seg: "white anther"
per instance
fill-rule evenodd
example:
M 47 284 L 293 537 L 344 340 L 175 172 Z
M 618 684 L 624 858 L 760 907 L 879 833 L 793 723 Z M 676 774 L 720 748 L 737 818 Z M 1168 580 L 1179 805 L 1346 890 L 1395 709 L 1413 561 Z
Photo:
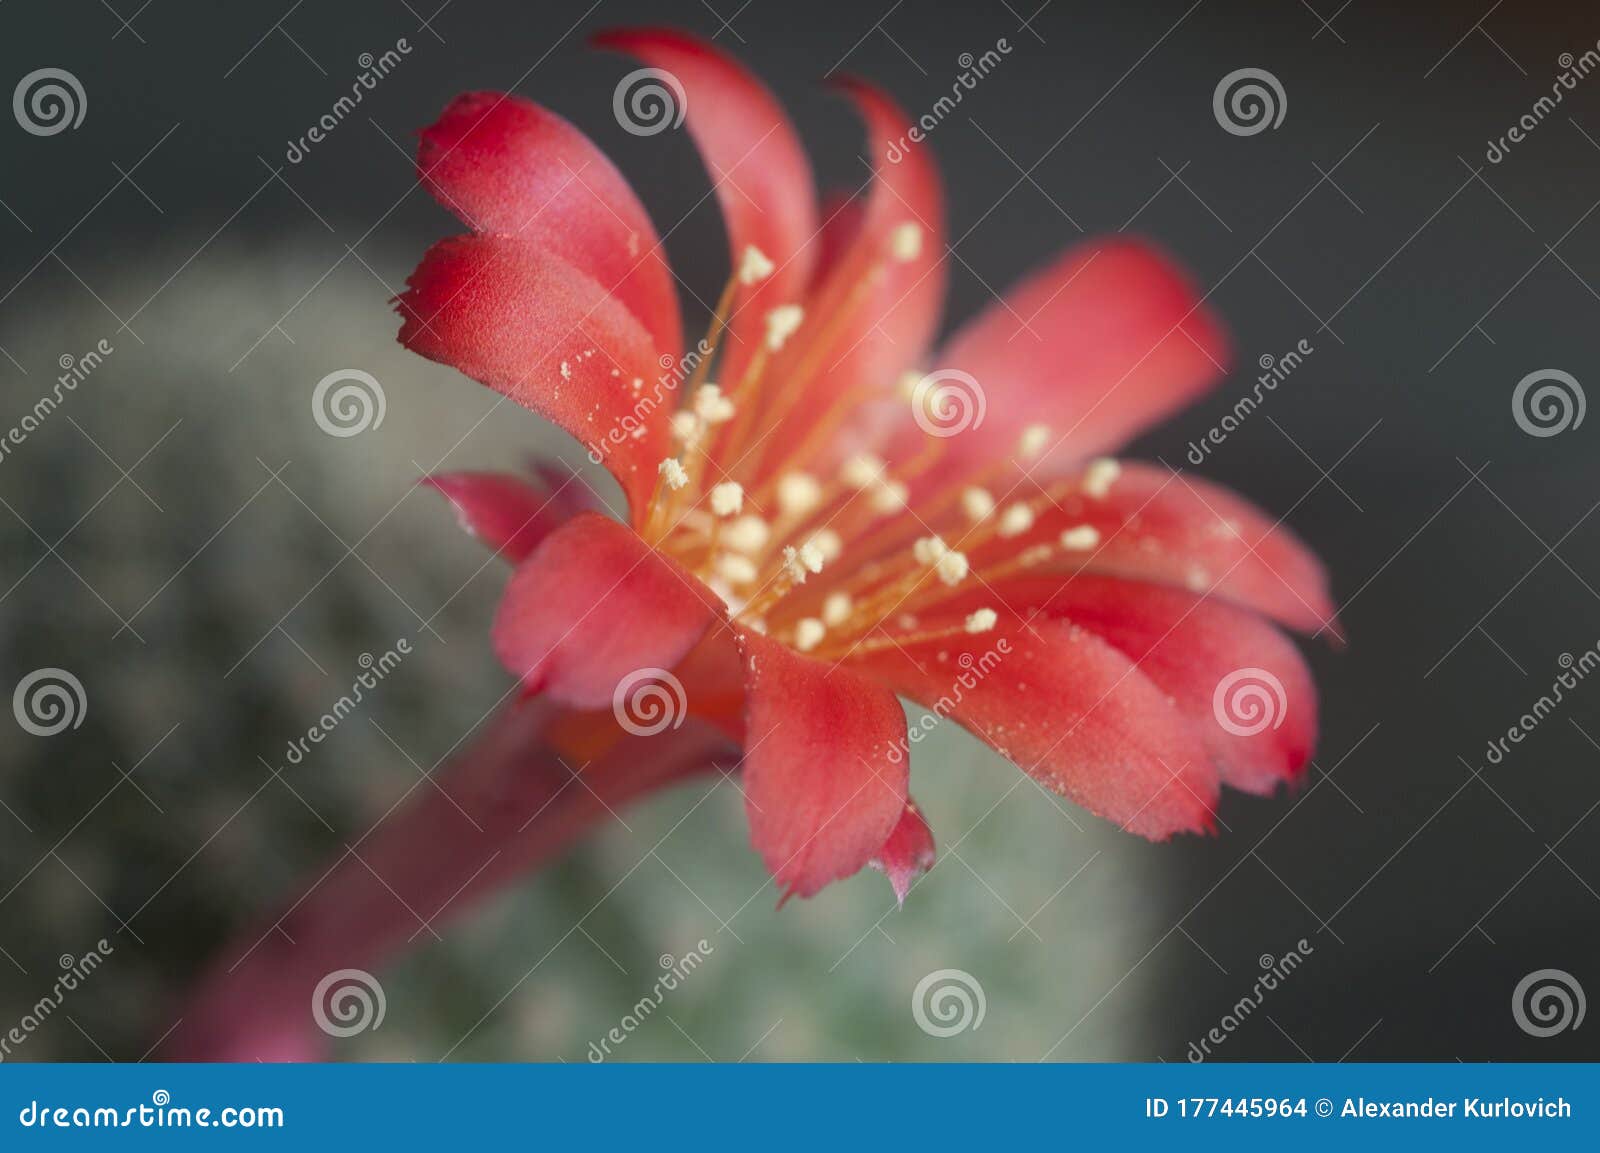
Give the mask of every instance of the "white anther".
M 824 638 L 826 633 L 826 628 L 822 620 L 807 617 L 802 619 L 797 623 L 795 631 L 795 648 L 801 652 L 808 652 L 816 648 Z
M 672 434 L 678 442 L 686 446 L 692 446 L 699 440 L 704 430 L 704 422 L 695 413 L 688 411 L 680 411 L 673 414 L 671 420 Z
M 821 501 L 822 491 L 821 486 L 815 478 L 805 473 L 788 473 L 779 478 L 776 489 L 776 496 L 780 509 L 784 514 L 797 517 L 805 515 L 815 509 Z
M 719 556 L 715 563 L 716 572 L 731 585 L 747 585 L 755 582 L 759 574 L 757 566 L 751 559 L 737 553 L 726 553 Z
M 798 304 L 786 304 L 773 309 L 765 315 L 766 347 L 772 351 L 780 350 L 789 338 L 800 326 L 804 318 L 804 311 Z
M 875 490 L 870 499 L 871 507 L 879 513 L 888 514 L 903 510 L 907 505 L 908 489 L 904 483 L 897 481 L 886 481 Z
M 831 563 L 839 558 L 844 550 L 844 543 L 839 533 L 829 528 L 823 528 L 811 537 L 811 542 L 823 556 L 825 560 Z
M 852 457 L 846 461 L 841 470 L 840 478 L 847 486 L 857 489 L 864 489 L 874 484 L 882 474 L 886 466 L 881 459 L 871 454 L 863 453 Z
M 1098 458 L 1090 463 L 1084 475 L 1081 485 L 1083 493 L 1095 499 L 1103 499 L 1109 492 L 1112 485 L 1120 475 L 1121 467 L 1116 460 L 1108 458 Z
M 669 457 L 661 461 L 657 470 L 668 487 L 673 490 L 681 489 L 689 483 L 689 476 L 677 459 Z
M 727 546 L 739 552 L 748 554 L 759 552 L 766 544 L 770 536 L 770 528 L 762 518 L 753 514 L 745 514 L 732 521 L 722 529 L 721 539 Z
M 724 423 L 733 417 L 735 410 L 733 402 L 724 396 L 719 386 L 709 383 L 700 386 L 696 391 L 693 402 L 694 411 L 708 426 Z
M 934 567 L 941 581 L 945 584 L 952 587 L 960 583 L 969 572 L 969 564 L 965 554 L 951 550 L 939 558 Z
M 1076 526 L 1063 532 L 1059 538 L 1062 548 L 1073 551 L 1084 551 L 1094 549 L 1100 542 L 1100 533 L 1094 526 L 1085 524 Z
M 785 546 L 782 553 L 784 570 L 793 582 L 797 584 L 803 584 L 807 576 L 806 568 L 799 558 L 799 550 L 792 546 Z
M 823 622 L 830 626 L 838 626 L 846 622 L 852 614 L 853 602 L 849 593 L 841 591 L 829 594 L 822 605 L 821 613 Z
M 1049 444 L 1051 433 L 1048 426 L 1038 423 L 1025 426 L 1019 437 L 1017 449 L 1018 455 L 1025 459 L 1031 459 L 1040 455 Z
M 737 482 L 730 481 L 717 484 L 710 490 L 710 504 L 713 513 L 720 517 L 736 516 L 742 510 L 743 492 L 742 486 Z
M 965 631 L 970 634 L 978 634 L 992 630 L 997 623 L 998 617 L 997 612 L 991 608 L 980 608 L 967 617 L 965 623 Z
M 949 549 L 945 542 L 938 536 L 930 536 L 916 540 L 913 545 L 913 556 L 918 563 L 931 568 L 944 556 L 948 554 Z
M 974 522 L 982 521 L 994 512 L 996 505 L 994 497 L 985 489 L 978 487 L 967 487 L 961 494 L 962 507 L 968 518 Z
M 1031 507 L 1025 503 L 1014 503 L 1006 508 L 1001 514 L 997 531 L 999 536 L 1003 538 L 1015 537 L 1029 530 L 1034 525 L 1035 515 Z
M 763 281 L 775 271 L 775 264 L 760 249 L 753 245 L 748 245 L 743 249 L 738 272 L 738 280 L 742 285 L 749 286 Z
M 895 226 L 890 235 L 890 251 L 895 260 L 902 262 L 908 262 L 915 259 L 921 254 L 923 246 L 923 228 L 915 221 L 906 221 Z

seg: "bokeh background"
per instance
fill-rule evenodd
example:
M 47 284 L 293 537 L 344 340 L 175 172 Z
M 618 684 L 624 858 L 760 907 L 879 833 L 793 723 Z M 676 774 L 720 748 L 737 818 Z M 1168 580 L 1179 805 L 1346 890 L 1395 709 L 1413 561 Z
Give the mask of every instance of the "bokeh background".
M 674 23 L 714 39 L 765 75 L 799 123 L 824 186 L 858 186 L 867 149 L 846 109 L 817 83 L 838 71 L 870 75 L 918 115 L 1003 36 L 1013 51 L 930 136 L 949 185 L 952 323 L 1080 234 L 1129 230 L 1157 239 L 1192 269 L 1236 337 L 1240 365 L 1210 398 L 1143 440 L 1134 451 L 1230 484 L 1290 523 L 1328 560 L 1351 647 L 1306 646 L 1322 687 L 1323 733 L 1306 788 L 1268 800 L 1227 797 L 1219 837 L 1146 845 L 1045 794 L 952 725 L 919 750 L 916 787 L 944 856 L 902 911 L 871 874 L 780 910 L 746 839 L 738 792 L 693 784 L 625 814 L 557 867 L 454 921 L 381 976 L 389 1008 L 382 1028 L 336 1044 L 340 1058 L 578 1060 L 654 983 L 658 956 L 713 942 L 710 959 L 619 1052 L 620 1059 L 1181 1059 L 1276 959 L 1306 940 L 1306 962 L 1218 1047 L 1220 1059 L 1570 1059 L 1600 1055 L 1597 1024 L 1536 1039 L 1516 1025 L 1511 991 L 1527 973 L 1553 967 L 1600 991 L 1600 685 L 1582 684 L 1497 764 L 1485 746 L 1533 706 L 1563 666 L 1600 642 L 1600 529 L 1595 418 L 1535 437 L 1513 417 L 1512 390 L 1532 371 L 1560 369 L 1592 389 L 1600 367 L 1600 74 L 1581 79 L 1495 164 L 1485 153 L 1600 37 L 1597 13 L 1583 4 L 1165 3 L 697 0 L 681 3 L 376 0 L 220 5 L 184 0 L 10 1 L 0 11 L 3 88 L 43 66 L 70 70 L 87 94 L 83 123 L 51 137 L 0 124 L 0 427 L 13 427 L 52 386 L 61 362 L 106 341 L 115 351 L 0 463 L 0 689 L 45 666 L 70 670 L 86 690 L 82 725 L 48 738 L 0 725 L 0 1026 L 22 1019 L 62 970 L 106 938 L 110 959 L 7 1059 L 139 1059 L 177 1022 L 180 992 L 217 945 L 380 819 L 506 689 L 485 634 L 502 577 L 415 478 L 434 466 L 517 466 L 531 451 L 582 464 L 572 445 L 465 379 L 400 351 L 387 302 L 427 243 L 457 227 L 414 183 L 412 137 L 458 90 L 505 87 L 553 106 L 593 136 L 639 188 L 688 287 L 709 301 L 726 275 L 719 219 L 687 135 L 630 136 L 612 119 L 612 88 L 632 64 L 587 48 L 586 35 L 617 23 Z M 373 373 L 388 399 L 384 424 L 348 440 L 325 436 L 311 417 L 315 382 L 347 366 Z M 982 1027 L 936 1039 L 913 1022 L 912 989 L 939 967 L 969 971 L 987 995 Z M 401 636 L 416 650 L 356 715 L 300 765 L 285 765 L 285 746 Z M 1271 71 L 1287 97 L 1281 125 L 1246 137 L 1222 130 L 1211 99 L 1221 77 L 1245 66 Z M 1254 361 L 1306 342 L 1315 351 L 1245 424 L 1196 467 L 1184 454 L 1250 387 Z M 299 164 L 285 152 L 378 55 L 404 36 L 413 51 Z

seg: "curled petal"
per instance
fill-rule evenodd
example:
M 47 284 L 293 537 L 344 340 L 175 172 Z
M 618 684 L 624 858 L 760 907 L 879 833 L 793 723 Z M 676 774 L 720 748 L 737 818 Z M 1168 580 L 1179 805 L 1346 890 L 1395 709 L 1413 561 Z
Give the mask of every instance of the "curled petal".
M 913 145 L 893 163 L 884 152 L 887 142 L 906 139 L 913 127 L 904 112 L 882 92 L 859 80 L 842 80 L 835 86 L 851 101 L 865 126 L 867 152 L 874 174 L 862 207 L 835 211 L 820 246 L 827 252 L 828 270 L 809 303 L 806 324 L 770 369 L 774 380 L 789 380 L 774 446 L 807 442 L 811 467 L 824 470 L 857 449 L 875 444 L 905 410 L 894 397 L 902 375 L 922 359 L 936 332 L 946 290 L 945 231 L 942 183 L 927 144 Z M 782 467 L 784 453 L 771 449 L 763 455 L 760 471 L 764 476 Z M 829 422 L 826 440 L 806 439 L 824 421 Z
M 403 318 L 400 341 L 414 352 L 457 369 L 548 418 L 585 444 L 593 461 L 604 463 L 624 488 L 636 523 L 642 520 L 660 460 L 669 454 L 668 422 L 671 406 L 658 395 L 658 366 L 651 337 L 633 313 L 594 280 L 539 245 L 504 238 L 463 236 L 441 241 L 429 249 L 396 303 Z
M 1064 621 L 1038 619 L 1028 624 L 1008 616 L 997 629 L 976 636 L 918 641 L 905 638 L 886 648 L 863 646 L 845 663 L 935 712 L 953 718 L 1043 784 L 1094 813 L 1150 839 L 1164 839 L 1177 832 L 1210 830 L 1219 783 L 1207 749 L 1192 725 L 1160 689 L 1121 652 L 1092 633 Z M 919 621 L 919 631 L 933 632 L 960 626 L 961 617 L 928 614 Z
M 1286 527 L 1231 491 L 1191 475 L 1176 473 L 1163 467 L 1122 462 L 1112 483 L 1097 488 L 1092 470 L 1041 512 L 1028 533 L 996 544 L 1018 554 L 1032 545 L 1056 543 L 1061 533 L 1086 525 L 1095 531 L 1095 546 L 1058 555 L 1051 565 L 1182 587 L 1194 592 L 1214 594 L 1268 616 L 1292 628 L 1312 633 L 1326 628 L 1340 636 L 1325 571 L 1313 553 Z
M 1267 795 L 1282 783 L 1297 781 L 1308 763 L 1318 729 L 1318 702 L 1314 681 L 1299 651 L 1280 631 L 1253 613 L 1178 589 L 1146 583 L 1080 574 L 1067 579 L 1033 578 L 1000 584 L 986 594 L 992 600 L 996 593 L 1015 610 L 1065 618 L 1101 637 L 1128 657 L 1140 671 L 1169 696 L 1203 739 L 1225 785 Z M 1261 715 L 1242 719 L 1241 694 L 1258 693 Z
M 869 863 L 874 868 L 885 873 L 901 906 L 915 880 L 934 865 L 936 857 L 935 843 L 930 829 L 915 802 L 908 798 L 904 811 L 887 841 Z
M 521 563 L 550 532 L 571 517 L 581 506 L 581 497 L 567 490 L 576 482 L 571 476 L 550 488 L 514 474 L 461 471 L 430 474 L 420 482 L 439 491 L 449 500 L 463 528 L 512 564 Z
M 907 771 L 903 752 L 906 730 L 903 710 L 891 691 L 846 668 L 835 668 L 799 655 L 765 635 L 742 633 L 747 691 L 744 790 L 753 843 L 784 895 L 811 896 L 834 880 L 850 876 L 870 862 L 894 832 L 907 803 Z
M 494 621 L 492 637 L 497 656 L 530 692 L 543 691 L 560 701 L 583 709 L 614 705 L 625 679 L 650 670 L 669 671 L 691 651 L 720 612 L 713 594 L 671 560 L 646 545 L 631 529 L 593 513 L 582 513 L 549 535 L 514 573 Z M 685 714 L 687 701 L 673 704 L 675 721 Z
M 684 102 L 683 115 L 708 170 L 726 226 L 731 261 L 736 268 L 747 245 L 756 247 L 777 266 L 769 278 L 744 290 L 721 371 L 727 380 L 736 380 L 761 340 L 764 314 L 774 306 L 798 300 L 810 278 L 817 224 L 814 186 L 807 156 L 787 115 L 764 85 L 734 60 L 710 44 L 677 31 L 661 29 L 619 29 L 594 37 L 598 46 L 624 52 L 670 74 L 680 88 Z
M 456 97 L 435 123 L 422 131 L 418 152 L 418 175 L 436 198 L 476 232 L 507 236 L 546 248 L 617 296 L 650 332 L 660 355 L 678 356 L 682 340 L 676 292 L 653 225 L 628 182 L 584 134 L 557 114 L 516 95 L 475 91 Z

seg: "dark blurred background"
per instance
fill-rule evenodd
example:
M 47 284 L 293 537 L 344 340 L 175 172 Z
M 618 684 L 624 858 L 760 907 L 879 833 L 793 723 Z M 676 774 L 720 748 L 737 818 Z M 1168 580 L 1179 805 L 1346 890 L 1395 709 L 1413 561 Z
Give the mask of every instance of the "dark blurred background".
M 347 1057 L 575 1059 L 651 986 L 657 955 L 715 938 L 714 963 L 624 1048 L 623 1057 L 1182 1058 L 1254 985 L 1261 963 L 1309 942 L 1305 963 L 1214 1050 L 1223 1059 L 1567 1059 L 1600 1056 L 1600 1024 L 1534 1038 L 1513 1017 L 1512 990 L 1530 972 L 1551 968 L 1600 993 L 1600 684 L 1582 683 L 1496 764 L 1485 750 L 1600 639 L 1600 419 L 1530 436 L 1512 412 L 1517 382 L 1542 369 L 1600 385 L 1600 73 L 1576 78 L 1600 37 L 1600 13 L 1585 4 L 1170 3 L 699 0 L 681 3 L 382 0 L 215 5 L 182 0 L 10 1 L 0 11 L 0 80 L 60 67 L 82 84 L 87 113 L 78 127 L 43 137 L 0 123 L 0 429 L 18 425 L 72 358 L 106 340 L 115 350 L 0 467 L 0 689 L 45 666 L 69 670 L 85 687 L 83 724 L 51 737 L 0 731 L 0 1031 L 27 1012 L 69 960 L 108 939 L 111 959 L 8 1059 L 139 1057 L 175 1022 L 177 992 L 218 942 L 380 817 L 505 689 L 485 639 L 500 576 L 411 483 L 426 468 L 515 464 L 530 448 L 582 458 L 528 413 L 495 415 L 485 390 L 396 348 L 387 301 L 427 243 L 457 228 L 414 184 L 412 134 L 461 89 L 508 88 L 555 107 L 591 135 L 640 188 L 681 277 L 707 301 L 726 275 L 719 219 L 687 135 L 629 136 L 611 116 L 612 88 L 632 64 L 586 47 L 588 33 L 619 23 L 673 23 L 714 39 L 762 73 L 794 114 L 824 187 L 860 184 L 865 146 L 846 109 L 816 83 L 837 71 L 873 77 L 918 116 L 1002 36 L 1013 51 L 929 137 L 947 180 L 953 259 L 948 325 L 1080 234 L 1129 230 L 1157 239 L 1190 267 L 1235 335 L 1239 364 L 1217 391 L 1132 450 L 1226 483 L 1287 520 L 1328 562 L 1350 647 L 1309 643 L 1325 721 L 1307 787 L 1269 800 L 1226 798 L 1221 836 L 1151 846 L 1052 805 L 971 739 L 943 731 L 916 783 L 948 857 L 899 914 L 876 875 L 774 913 L 732 790 L 666 796 L 384 973 L 389 1020 L 340 1048 Z M 316 756 L 277 775 L 286 743 L 402 635 L 418 652 Z M 989 994 L 983 1027 L 944 1041 L 916 1029 L 907 1004 L 918 977 L 940 966 L 970 971 Z M 353 365 L 384 381 L 386 423 L 356 438 L 325 437 L 309 417 L 315 381 Z M 1219 80 L 1246 66 L 1271 72 L 1287 99 L 1281 124 L 1247 136 L 1224 131 L 1212 109 Z M 1257 359 L 1314 349 L 1266 403 L 1196 467 L 1184 455 L 1250 388 Z M 412 50 L 345 121 L 296 164 L 285 151 L 400 37 Z M 1491 163 L 1488 147 L 1526 116 L 1533 126 Z M 1561 103 L 1534 111 L 1571 68 Z

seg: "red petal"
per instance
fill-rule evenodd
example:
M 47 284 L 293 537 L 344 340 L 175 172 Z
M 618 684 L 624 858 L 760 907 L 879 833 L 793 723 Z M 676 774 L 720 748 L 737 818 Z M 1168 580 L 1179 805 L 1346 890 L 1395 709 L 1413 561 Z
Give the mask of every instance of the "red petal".
M 997 630 L 975 636 L 908 643 L 884 649 L 860 649 L 846 662 L 939 715 L 949 715 L 1047 786 L 1094 813 L 1153 840 L 1210 827 L 1219 783 L 1201 738 L 1159 687 L 1110 644 L 1070 623 L 1039 618 L 1023 629 L 1005 620 Z M 927 631 L 960 625 L 962 617 L 923 616 L 918 627 Z
M 1287 528 L 1231 491 L 1187 474 L 1180 475 L 1162 467 L 1124 461 L 1104 497 L 1095 498 L 1074 489 L 1040 514 L 1029 533 L 989 546 L 1010 553 L 1038 542 L 1054 542 L 1063 530 L 1086 524 L 1098 530 L 1100 541 L 1094 550 L 1067 554 L 1063 562 L 1093 572 L 1184 587 L 1196 592 L 1212 592 L 1302 631 L 1314 632 L 1326 627 L 1339 635 L 1324 569 L 1313 553 Z
M 798 300 L 809 281 L 814 252 L 811 242 L 818 226 L 814 188 L 808 159 L 784 110 L 762 84 L 742 66 L 711 45 L 680 32 L 666 29 L 623 29 L 595 36 L 593 43 L 635 56 L 651 67 L 669 72 L 681 87 L 684 99 L 682 112 L 712 180 L 726 226 L 731 260 L 735 269 L 746 246 L 754 245 L 778 266 L 771 276 L 743 294 L 719 374 L 729 382 L 736 381 L 762 338 L 764 314 L 774 306 Z
M 1056 591 L 1046 611 L 1052 616 L 1063 616 L 1092 631 L 1122 651 L 1148 678 L 1169 695 L 1202 735 L 1225 784 L 1258 794 L 1269 794 L 1281 783 L 1295 780 L 1308 763 L 1318 728 L 1318 703 L 1314 681 L 1299 652 L 1283 634 L 1253 614 L 1179 590 L 1100 577 L 1078 576 Z M 1263 714 L 1249 716 L 1239 707 L 1249 701 L 1254 686 L 1262 688 Z
M 949 438 L 939 475 L 948 476 L 1015 454 L 1018 435 L 1029 424 L 1042 423 L 1051 430 L 1049 461 L 1057 466 L 1114 449 L 1184 405 L 1221 377 L 1230 357 L 1225 337 L 1187 278 L 1162 255 L 1143 245 L 1119 239 L 1094 241 L 1076 247 L 1022 283 L 958 332 L 934 360 L 933 369 L 961 371 L 975 379 L 984 401 L 984 420 Z
M 555 422 L 589 447 L 591 460 L 604 463 L 622 485 L 636 521 L 641 523 L 661 460 L 670 454 L 668 425 L 671 403 L 661 403 L 653 341 L 638 319 L 598 283 L 539 245 L 497 237 L 458 237 L 439 242 L 427 252 L 397 303 L 404 320 L 399 340 L 414 352 L 455 368 Z
M 894 694 L 851 671 L 808 659 L 757 633 L 742 635 L 747 681 L 746 748 L 744 787 L 753 843 L 784 895 L 812 896 L 832 881 L 858 872 L 882 849 L 900 819 L 907 801 L 906 732 L 904 713 Z
M 915 802 L 908 798 L 905 808 L 893 832 L 869 864 L 886 875 L 897 898 L 897 902 L 902 905 L 915 879 L 934 865 L 936 857 L 933 835 Z
M 581 498 L 567 489 L 578 482 L 570 476 L 552 488 L 536 484 L 514 474 L 464 471 L 431 474 L 420 482 L 441 492 L 450 502 L 463 528 L 513 564 L 521 563 L 548 534 L 571 517 L 581 506 Z
M 860 231 L 865 213 L 865 206 L 862 200 L 844 191 L 834 191 L 825 196 L 822 208 L 822 221 L 817 238 L 818 252 L 813 275 L 813 287 L 820 287 L 836 267 Z
M 676 292 L 653 225 L 627 181 L 583 133 L 556 114 L 516 95 L 477 91 L 456 97 L 436 122 L 422 132 L 417 158 L 420 177 L 436 198 L 476 232 L 509 236 L 548 248 L 622 300 L 654 337 L 657 353 L 678 356 L 682 340 Z
M 585 709 L 611 705 L 624 679 L 645 670 L 667 671 L 683 659 L 718 615 L 715 595 L 673 562 L 646 545 L 631 529 L 596 514 L 582 513 L 549 535 L 512 576 L 494 622 L 492 638 L 498 658 L 533 691 L 546 691 L 557 700 Z M 672 706 L 681 720 L 686 702 Z
M 804 398 L 785 415 L 773 445 L 800 443 L 818 422 L 835 415 L 835 404 L 854 393 L 857 407 L 843 431 L 816 448 L 805 467 L 821 473 L 859 448 L 876 445 L 882 428 L 896 423 L 905 410 L 900 403 L 868 412 L 866 403 L 894 396 L 901 375 L 924 357 L 939 324 L 946 289 L 945 234 L 942 186 L 932 153 L 925 144 L 911 145 L 894 164 L 884 155 L 890 142 L 906 139 L 913 126 L 898 106 L 884 94 L 861 81 L 847 80 L 836 85 L 854 104 L 865 124 L 867 154 L 874 164 L 873 183 L 846 251 L 831 259 L 831 271 L 809 303 L 807 321 L 769 371 L 772 381 L 804 376 Z M 903 224 L 919 229 L 920 251 L 908 260 L 894 257 L 891 239 Z M 770 448 L 762 459 L 761 475 L 778 471 L 785 453 Z M 813 350 L 814 340 L 826 339 L 826 348 Z

